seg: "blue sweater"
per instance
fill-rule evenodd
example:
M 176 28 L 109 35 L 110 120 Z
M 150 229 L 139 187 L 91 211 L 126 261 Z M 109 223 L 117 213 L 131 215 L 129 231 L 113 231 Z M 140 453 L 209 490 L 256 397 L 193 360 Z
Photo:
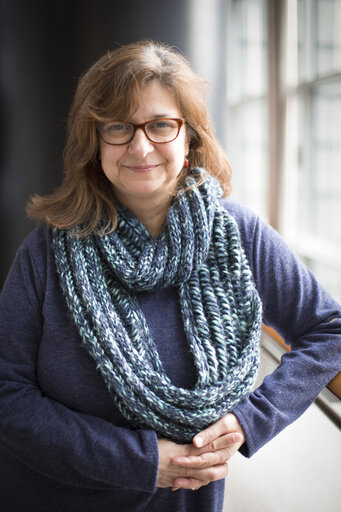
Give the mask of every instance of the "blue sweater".
M 157 489 L 158 452 L 156 435 L 152 430 L 132 429 L 116 408 L 92 359 L 82 346 L 80 337 L 65 303 L 58 281 L 51 245 L 51 231 L 43 225 L 32 232 L 20 247 L 2 292 L 0 302 L 0 511 L 5 512 L 107 512 L 111 511 L 128 512 L 220 512 L 223 505 L 224 481 L 215 482 L 196 491 Z M 312 402 L 321 389 L 341 370 L 341 309 L 318 284 L 310 272 L 295 256 L 275 231 L 251 212 L 225 199 L 223 203 L 238 222 L 242 242 L 264 307 L 264 322 L 277 330 L 292 347 L 292 351 L 284 356 L 278 369 L 270 376 L 234 410 L 245 432 L 247 442 L 240 448 L 243 455 L 250 456 L 302 413 Z M 138 293 L 138 299 L 168 374 L 177 386 L 190 387 L 195 381 L 195 371 L 184 335 L 176 288 L 161 291 Z

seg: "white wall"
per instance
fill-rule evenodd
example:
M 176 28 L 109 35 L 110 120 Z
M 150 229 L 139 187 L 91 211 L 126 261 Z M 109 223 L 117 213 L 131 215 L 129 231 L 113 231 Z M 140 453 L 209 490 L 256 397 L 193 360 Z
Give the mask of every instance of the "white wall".
M 231 460 L 229 466 L 229 474 L 226 480 L 226 492 L 224 512 L 341 512 L 341 483 L 340 472 L 341 450 L 341 432 L 317 405 L 313 404 L 301 417 L 261 449 L 248 460 L 238 453 Z M 275 366 L 270 357 L 263 353 L 262 357 L 263 373 L 269 373 Z

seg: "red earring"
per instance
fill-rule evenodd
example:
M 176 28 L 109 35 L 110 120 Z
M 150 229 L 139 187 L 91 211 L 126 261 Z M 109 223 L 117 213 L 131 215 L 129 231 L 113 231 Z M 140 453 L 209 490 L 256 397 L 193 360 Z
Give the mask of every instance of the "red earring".
M 187 168 L 189 167 L 189 160 L 186 158 L 184 162 L 184 167 Z

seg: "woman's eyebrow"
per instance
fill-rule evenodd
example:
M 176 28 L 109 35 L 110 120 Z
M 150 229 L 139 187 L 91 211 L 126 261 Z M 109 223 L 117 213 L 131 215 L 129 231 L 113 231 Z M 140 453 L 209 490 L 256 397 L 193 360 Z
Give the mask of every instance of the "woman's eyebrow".
M 147 119 L 144 120 L 147 122 L 153 120 L 159 119 L 162 118 L 172 118 L 174 117 L 173 113 L 172 115 L 168 113 L 156 113 L 158 114 L 153 114 Z M 134 119 L 134 117 L 130 118 L 133 119 Z M 128 122 L 131 120 L 129 119 L 130 120 L 126 122 Z M 132 120 L 131 122 L 133 122 Z
M 161 114 L 156 114 L 151 117 L 151 119 L 165 118 L 170 117 L 172 116 L 168 113 L 159 113 Z

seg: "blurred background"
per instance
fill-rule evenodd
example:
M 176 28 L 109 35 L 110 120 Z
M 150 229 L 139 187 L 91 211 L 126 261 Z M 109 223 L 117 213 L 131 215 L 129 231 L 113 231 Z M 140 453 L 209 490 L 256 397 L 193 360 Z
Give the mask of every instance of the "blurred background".
M 256 211 L 276 228 L 318 277 L 320 281 L 337 300 L 341 299 L 341 0 L 62 0 L 0 0 L 0 287 L 5 277 L 18 246 L 34 225 L 25 218 L 24 207 L 31 194 L 48 194 L 61 182 L 63 165 L 62 161 L 67 115 L 79 76 L 105 52 L 126 43 L 147 37 L 166 42 L 178 48 L 192 63 L 194 69 L 211 83 L 208 104 L 218 137 L 225 148 L 234 172 L 232 197 Z M 228 487 L 226 510 L 241 511 L 301 511 L 339 510 L 341 499 L 336 467 L 340 460 L 340 433 L 319 410 L 307 423 L 297 423 L 282 434 L 251 461 L 233 462 Z
M 218 137 L 227 151 L 234 173 L 234 197 L 259 213 L 283 234 L 336 299 L 341 300 L 341 0 L 335 0 L 157 0 L 56 0 L 47 2 L 42 0 L 1 0 L 0 49 L 1 80 L 0 85 L 0 248 L 0 279 L 2 283 L 19 244 L 33 226 L 25 217 L 24 206 L 32 193 L 49 193 L 62 181 L 62 153 L 65 141 L 65 127 L 69 107 L 79 76 L 106 51 L 125 43 L 148 37 L 163 41 L 175 46 L 190 59 L 195 70 L 211 83 L 208 104 Z

